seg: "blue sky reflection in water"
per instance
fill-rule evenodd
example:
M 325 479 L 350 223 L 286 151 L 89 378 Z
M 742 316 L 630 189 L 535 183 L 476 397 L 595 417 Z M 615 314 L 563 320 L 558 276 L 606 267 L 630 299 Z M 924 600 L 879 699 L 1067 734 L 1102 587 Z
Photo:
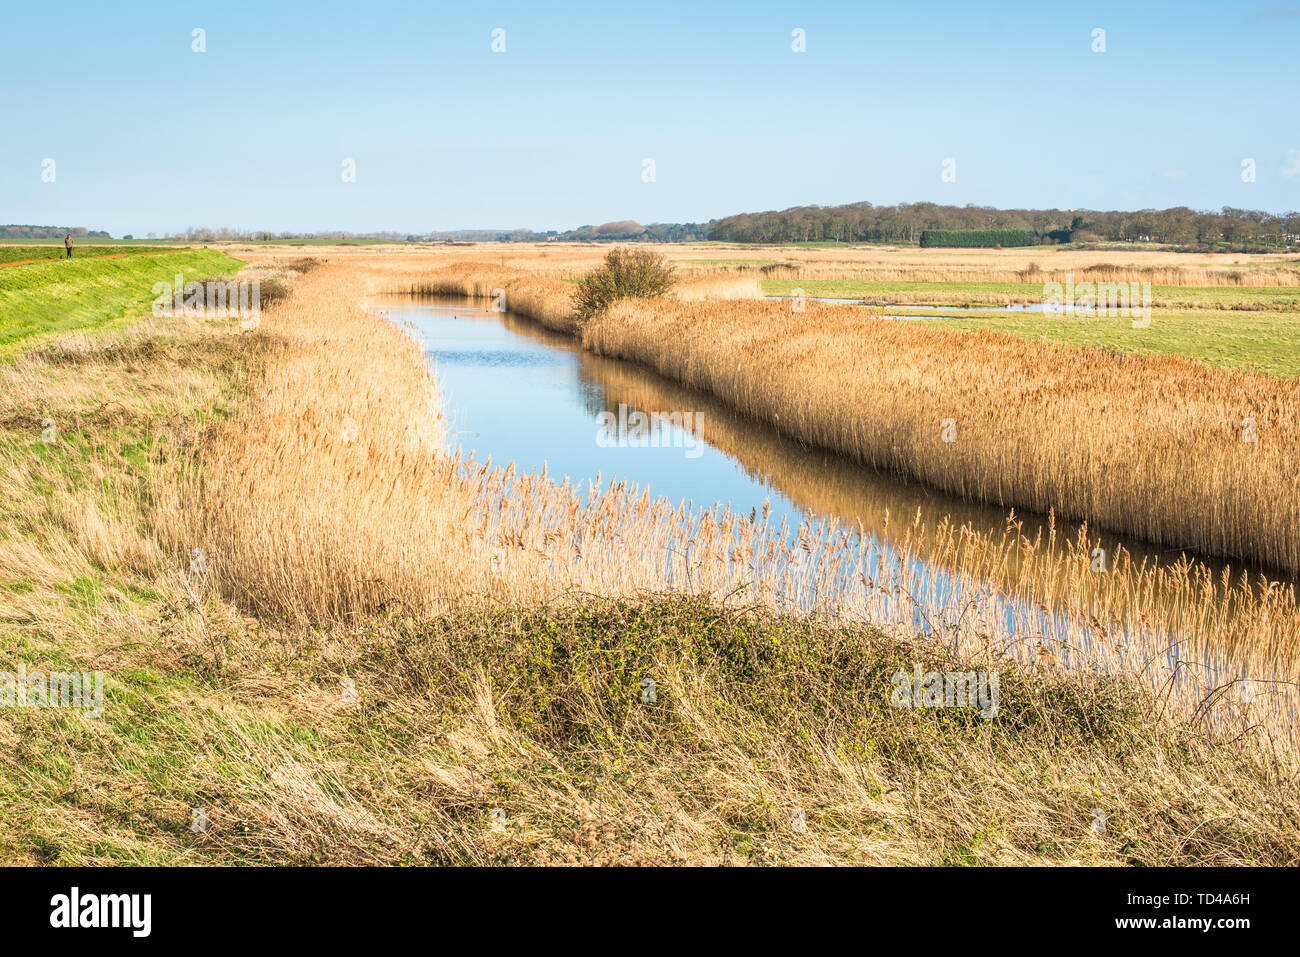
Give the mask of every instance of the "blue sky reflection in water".
M 485 303 L 445 298 L 375 306 L 395 321 L 414 323 L 436 372 L 448 419 L 448 442 L 502 467 L 513 461 L 523 473 L 544 468 L 557 484 L 568 477 L 584 494 L 589 480 L 626 481 L 676 504 L 685 501 L 696 510 L 729 508 L 740 516 L 769 507 L 774 528 L 784 519 L 792 533 L 803 521 L 829 519 L 846 528 L 877 526 L 882 496 L 899 527 L 920 509 L 931 524 L 946 515 L 958 525 L 969 522 L 988 534 L 1005 526 L 1005 510 L 962 501 L 815 449 L 808 449 L 753 422 L 743 426 L 750 441 L 766 447 L 733 455 L 700 439 L 675 436 L 681 443 L 657 447 L 601 447 L 601 412 L 618 414 L 619 406 L 662 414 L 689 413 L 709 428 L 710 417 L 740 419 L 708 397 L 687 390 L 635 365 L 591 356 L 567 339 L 527 320 L 489 311 Z M 915 558 L 908 561 L 911 582 L 953 622 L 990 590 L 959 580 L 943 568 Z M 985 614 L 995 614 L 1009 631 L 1028 636 L 1052 630 L 1040 608 L 997 595 L 985 598 Z M 853 495 L 841 495 L 830 505 L 805 492 L 832 486 L 842 491 L 868 487 L 871 509 L 855 510 Z M 894 561 L 899 556 L 890 539 L 868 532 L 868 546 Z M 663 397 L 653 407 L 641 409 L 628 395 L 627 381 L 638 385 L 640 395 Z M 945 629 L 918 609 L 912 616 L 915 626 L 926 633 Z M 1156 553 L 1149 547 L 1129 540 L 1119 542 L 1137 558 Z M 1041 517 L 1018 514 L 1031 538 L 1042 523 Z M 1118 540 L 1105 538 L 1109 550 Z
M 714 447 L 675 432 L 676 447 L 600 447 L 598 415 L 605 410 L 617 416 L 620 403 L 607 401 L 604 386 L 585 375 L 577 350 L 560 348 L 560 342 L 528 338 L 506 327 L 500 315 L 486 311 L 482 305 L 385 305 L 382 310 L 396 320 L 412 320 L 426 338 L 426 350 L 436 370 L 450 423 L 449 439 L 481 460 L 489 458 L 500 466 L 512 461 L 524 472 L 547 468 L 552 479 L 582 481 L 624 479 L 676 503 L 684 500 L 701 509 L 723 504 L 742 514 L 770 503 L 776 523 L 784 516 L 796 527 L 805 514 L 786 496 L 751 477 L 736 461 Z M 708 416 L 708 409 L 643 409 L 647 411 Z

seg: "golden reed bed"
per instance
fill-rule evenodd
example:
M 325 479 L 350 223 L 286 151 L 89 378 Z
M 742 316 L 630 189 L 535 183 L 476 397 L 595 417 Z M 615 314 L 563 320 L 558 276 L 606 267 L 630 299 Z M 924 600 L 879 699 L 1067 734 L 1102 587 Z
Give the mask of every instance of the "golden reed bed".
M 460 295 L 491 300 L 497 309 L 527 316 L 555 331 L 576 334 L 578 330 L 572 316 L 572 283 L 557 279 L 540 277 L 526 270 L 480 263 L 455 263 L 423 275 L 401 291 L 419 295 Z M 762 299 L 763 295 L 758 280 L 751 277 L 710 272 L 685 276 L 673 290 L 673 299 L 680 301 Z
M 865 463 L 910 474 L 937 488 L 1004 506 L 1017 506 L 1090 523 L 1172 548 L 1186 548 L 1300 573 L 1300 381 L 1206 368 L 1187 358 L 1151 355 L 1131 356 L 1038 343 L 1006 334 L 938 329 L 871 317 L 864 312 L 809 303 L 801 313 L 789 303 L 721 303 L 623 302 L 584 329 L 583 344 L 601 354 L 640 362 L 672 378 L 717 396 L 733 407 L 804 442 L 833 449 Z
M 1195 550 L 1300 574 L 1300 381 L 1208 368 L 1175 356 L 1132 356 L 1036 343 L 1006 334 L 937 329 L 871 317 L 863 312 L 807 303 L 801 312 L 788 302 L 669 300 L 619 303 L 582 330 L 582 345 L 599 354 L 639 362 L 807 443 L 822 446 L 876 467 L 901 471 L 951 493 L 1090 523 L 1170 548 Z M 509 308 L 568 332 L 571 286 L 554 280 L 526 280 L 526 275 L 481 263 L 457 265 L 425 273 L 402 289 L 483 297 L 504 284 L 529 291 L 509 298 Z
M 1166 693 L 1179 713 L 1195 714 L 1210 695 L 1217 719 L 1266 719 L 1272 731 L 1287 736 L 1296 714 L 1295 687 L 1284 681 L 1300 623 L 1293 590 L 1208 580 L 1204 574 L 1136 566 L 1115 555 L 1107 575 L 1093 573 L 1087 534 L 1032 541 L 1011 530 L 995 537 L 924 515 L 885 552 L 831 523 L 772 529 L 763 518 L 694 512 L 622 484 L 575 486 L 466 460 L 445 448 L 436 384 L 414 335 L 365 310 L 365 293 L 388 289 L 398 270 L 352 263 L 328 265 L 306 276 L 292 301 L 269 313 L 263 327 L 280 353 L 255 388 L 252 417 L 224 428 L 189 466 L 160 485 L 159 526 L 174 549 L 205 548 L 213 584 L 256 612 L 305 621 L 354 621 L 386 608 L 401 607 L 419 615 L 505 603 L 512 606 L 572 600 L 583 594 L 630 597 L 666 590 L 708 594 L 716 600 L 874 623 L 892 635 L 916 635 L 920 623 L 952 645 L 1043 666 L 1129 672 Z M 1052 442 L 1051 416 L 1027 417 L 1030 400 L 1077 371 L 1067 363 L 1051 380 L 1020 384 L 1029 396 L 1000 427 L 995 409 L 959 408 L 956 446 L 928 450 L 940 435 L 930 376 L 968 388 L 957 353 L 946 353 L 949 367 L 921 367 L 910 384 L 895 374 L 891 389 L 915 388 L 919 405 L 888 407 L 905 427 L 882 432 L 874 417 L 830 417 L 828 427 L 871 442 L 888 435 L 918 465 L 985 467 L 980 447 L 1013 478 L 1018 449 L 1008 436 Z M 721 321 L 712 348 L 731 348 L 726 378 L 711 382 L 721 396 L 748 382 L 786 400 L 801 363 L 811 362 L 819 340 L 806 330 L 765 363 L 745 361 L 771 329 L 742 334 Z M 716 363 L 723 352 L 704 352 L 688 319 L 764 312 L 775 320 L 781 305 L 672 302 L 643 307 L 639 315 L 666 323 L 654 337 L 668 357 L 675 341 L 691 342 Z M 769 407 L 782 429 L 817 423 L 814 412 L 831 407 L 830 393 L 805 376 L 805 392 L 789 405 Z M 945 573 L 956 593 L 939 594 L 909 558 L 922 557 Z M 633 322 L 619 311 L 591 333 L 606 347 Z M 451 290 L 448 278 L 411 274 L 406 282 Z M 497 287 L 520 288 L 527 277 L 496 274 Z M 1260 683 L 1249 701 L 1234 692 L 1247 677 Z M 970 403 L 1008 394 L 1004 392 L 967 392 Z M 1068 461 L 1058 443 L 1044 462 Z M 548 316 L 559 315 L 559 302 L 542 298 Z M 1093 421 L 1109 407 L 1094 396 Z M 849 321 L 843 313 L 827 310 L 827 321 Z M 885 323 L 881 333 L 915 328 Z M 823 371 L 844 375 L 847 361 Z M 687 359 L 682 377 L 699 375 Z
M 1157 286 L 1300 286 L 1300 260 L 1293 254 L 1180 253 L 1138 246 L 1089 249 L 1048 246 L 995 249 L 920 249 L 913 247 L 872 246 L 821 248 L 711 244 L 646 244 L 673 262 L 680 275 L 727 275 L 754 278 L 895 282 L 1018 283 L 1065 282 L 1070 275 L 1077 281 L 1149 282 Z M 469 243 L 382 247 L 313 247 L 310 254 L 364 261 L 368 268 L 402 274 L 414 269 L 472 262 L 480 266 L 521 270 L 540 278 L 571 280 L 581 277 L 600 263 L 610 246 L 596 243 Z M 303 250 L 233 245 L 224 248 L 243 259 L 289 258 L 303 255 Z
M 1076 267 L 1062 262 L 1048 251 L 1022 265 L 944 263 L 940 261 L 894 265 L 832 260 L 807 262 L 791 260 L 765 264 L 737 262 L 722 264 L 682 264 L 684 272 L 704 271 L 762 276 L 762 278 L 870 282 L 1011 283 L 1086 282 L 1148 282 L 1155 286 L 1196 287 L 1300 287 L 1300 264 L 1251 264 L 1216 267 L 1180 265 L 1143 265 L 1097 262 Z M 578 275 L 573 269 L 556 272 L 560 279 Z M 898 298 L 899 292 L 890 292 L 891 298 Z M 1024 297 L 1005 297 L 1006 302 Z

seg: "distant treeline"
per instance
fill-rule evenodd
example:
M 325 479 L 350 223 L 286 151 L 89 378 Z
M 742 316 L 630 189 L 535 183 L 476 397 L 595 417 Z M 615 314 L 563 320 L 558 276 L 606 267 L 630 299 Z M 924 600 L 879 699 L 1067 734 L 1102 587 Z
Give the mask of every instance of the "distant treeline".
M 1277 214 L 1226 207 L 1217 212 L 1178 207 L 1162 210 L 1123 211 L 999 209 L 969 205 L 960 207 L 923 203 L 877 206 L 865 202 L 838 206 L 806 206 L 777 211 L 741 214 L 705 223 L 639 223 L 628 219 L 566 230 L 470 229 L 409 233 L 387 232 L 282 232 L 220 228 L 191 228 L 165 238 L 191 242 L 256 240 L 265 241 L 306 240 L 413 242 L 693 242 L 705 240 L 747 243 L 886 243 L 931 246 L 1015 246 L 1072 242 L 1155 242 L 1177 247 L 1246 250 L 1272 249 L 1300 243 L 1300 212 Z M 0 238 L 60 238 L 70 230 L 75 237 L 109 238 L 109 233 L 59 227 L 0 226 Z
M 1028 230 L 1034 243 L 1109 241 L 1150 241 L 1182 246 L 1227 245 L 1237 247 L 1279 246 L 1300 240 L 1300 213 L 1290 212 L 1280 215 L 1227 207 L 1218 212 L 1197 211 L 1183 206 L 1164 210 L 1119 211 L 998 209 L 972 206 L 958 207 L 924 203 L 877 206 L 865 202 L 832 207 L 812 206 L 731 216 L 710 223 L 709 239 L 747 243 L 840 242 L 919 243 L 926 230 Z
M 92 231 L 82 227 L 63 227 L 9 224 L 0 227 L 0 239 L 61 239 L 70 233 L 74 238 L 111 238 L 109 233 L 104 231 Z
M 586 225 L 567 231 L 550 230 L 545 232 L 526 229 L 462 229 L 432 231 L 421 233 L 378 232 L 356 233 L 338 231 L 318 232 L 283 232 L 221 228 L 192 227 L 182 232 L 169 234 L 167 238 L 191 242 L 311 240 L 415 242 L 532 242 L 555 241 L 684 242 L 708 239 L 709 224 L 690 223 L 680 224 L 652 224 L 644 226 L 634 221 L 625 220 L 596 225 Z
M 985 247 L 1026 246 L 1033 245 L 1037 235 L 1032 230 L 1020 229 L 954 230 L 944 229 L 927 229 L 922 231 L 919 242 L 921 247 Z
M 382 232 L 355 233 L 343 231 L 303 232 L 235 229 L 227 227 L 214 228 L 204 227 L 189 227 L 185 231 L 167 234 L 167 239 L 191 242 L 251 241 L 310 240 L 325 240 L 350 241 L 365 240 L 395 242 L 412 240 L 417 238 L 410 234 L 390 231 Z M 153 234 L 149 234 L 149 238 L 154 238 Z
M 524 229 L 506 230 L 456 230 L 428 233 L 414 238 L 435 241 L 478 241 L 523 242 L 559 241 L 574 242 L 656 242 L 661 243 L 701 241 L 708 238 L 709 224 L 690 223 L 678 224 L 657 223 L 644 225 L 628 219 L 597 225 L 584 225 L 575 229 L 563 231 L 551 230 L 543 232 Z
M 634 221 L 619 221 L 596 226 L 586 225 L 559 234 L 557 238 L 564 241 L 617 241 L 668 242 L 691 242 L 704 240 L 709 237 L 710 224 L 690 223 L 675 224 L 655 223 L 644 226 Z

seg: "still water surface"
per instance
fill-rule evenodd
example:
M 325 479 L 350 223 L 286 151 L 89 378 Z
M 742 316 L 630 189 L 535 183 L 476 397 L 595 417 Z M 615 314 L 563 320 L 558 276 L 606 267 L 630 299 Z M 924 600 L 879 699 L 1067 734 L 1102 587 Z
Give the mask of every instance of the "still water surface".
M 942 519 L 1002 538 L 1010 513 L 1003 508 L 966 501 L 802 444 L 733 412 L 706 395 L 678 385 L 641 366 L 587 354 L 570 339 L 522 317 L 490 311 L 485 303 L 460 298 L 421 299 L 374 306 L 393 320 L 415 325 L 437 374 L 452 445 L 501 467 L 513 461 L 522 472 L 545 470 L 555 482 L 568 478 L 580 493 L 592 479 L 626 481 L 676 504 L 686 502 L 696 511 L 728 509 L 740 516 L 770 508 L 773 528 L 785 522 L 792 537 L 802 522 L 827 522 L 848 530 L 866 557 L 860 571 L 882 561 L 906 569 L 907 594 L 892 599 L 873 620 L 899 622 L 932 635 L 934 610 L 978 608 L 1002 635 L 1056 635 L 1068 667 L 1077 649 L 1119 648 L 1129 666 L 1169 669 L 1183 680 L 1215 682 L 1230 664 L 1207 648 L 1185 653 L 1178 638 L 1127 624 L 1098 639 L 1059 609 L 1005 595 L 900 547 L 900 538 L 917 512 L 931 529 Z M 630 421 L 636 413 L 691 413 L 694 435 L 675 428 L 659 433 L 668 440 L 657 447 L 610 447 L 608 419 Z M 1095 533 L 1090 537 L 1112 556 L 1123 546 L 1135 559 L 1173 563 L 1182 555 L 1131 539 Z M 1030 539 L 1049 527 L 1046 517 L 1017 510 L 1015 518 Z M 1227 566 L 1217 559 L 1188 556 L 1188 561 L 1219 576 Z M 855 570 L 831 587 L 856 589 Z M 1155 593 L 1150 600 L 1178 604 L 1180 596 Z M 1058 526 L 1058 539 L 1073 537 L 1074 528 Z M 1177 666 L 1199 659 L 1203 671 Z
M 554 480 L 625 480 L 676 503 L 686 501 L 698 509 L 726 507 L 741 515 L 770 506 L 775 524 L 827 519 L 888 538 L 885 515 L 896 525 L 906 524 L 919 508 L 930 525 L 947 515 L 954 523 L 1001 535 L 1009 517 L 1006 509 L 968 501 L 936 491 L 900 476 L 864 467 L 841 456 L 805 446 L 733 412 L 707 395 L 678 385 L 639 365 L 590 355 L 568 337 L 550 331 L 525 318 L 490 311 L 484 302 L 440 297 L 375 306 L 396 321 L 413 323 L 425 341 L 426 352 L 435 368 L 450 422 L 450 442 L 502 467 L 513 460 L 522 471 L 546 469 Z M 637 413 L 689 413 L 700 426 L 692 436 L 672 429 L 659 447 L 612 447 L 602 439 L 602 422 Z M 1109 554 L 1120 544 L 1138 560 L 1148 557 L 1171 563 L 1182 554 L 1118 536 L 1102 535 Z M 1048 523 L 1044 516 L 1015 512 L 1030 538 Z M 1219 573 L 1225 565 L 1213 559 L 1195 559 Z

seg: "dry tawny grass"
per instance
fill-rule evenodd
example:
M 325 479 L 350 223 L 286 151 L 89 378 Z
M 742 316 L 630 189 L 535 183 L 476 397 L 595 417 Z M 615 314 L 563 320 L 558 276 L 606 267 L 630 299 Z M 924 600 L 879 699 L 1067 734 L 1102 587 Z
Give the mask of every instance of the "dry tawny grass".
M 812 272 L 824 269 L 838 273 L 824 278 L 842 278 L 845 270 L 898 270 L 897 279 L 912 271 L 920 279 L 926 270 L 945 270 L 960 280 L 1000 277 L 1009 282 L 1026 270 L 1078 275 L 1088 269 L 1120 269 L 1126 276 L 1134 272 L 1167 278 L 1170 285 L 1241 284 L 1244 276 L 1248 285 L 1295 285 L 1292 275 L 1270 276 L 1274 270 L 1293 275 L 1300 264 L 1295 254 L 1183 253 L 1145 246 L 1085 248 L 1051 246 L 992 249 L 922 249 L 916 246 L 868 245 L 826 248 L 815 247 L 686 243 L 682 244 L 637 244 L 673 259 L 682 273 L 730 271 L 745 267 L 760 268 L 777 263 Z M 312 256 L 365 263 L 368 270 L 407 271 L 469 261 L 517 269 L 558 278 L 575 278 L 599 264 L 611 247 L 609 243 L 469 243 L 425 245 L 276 247 L 235 244 L 220 246 L 239 258 L 261 262 Z
M 465 296 L 489 300 L 494 308 L 526 316 L 553 330 L 573 334 L 578 330 L 573 320 L 573 283 L 541 277 L 527 271 L 485 263 L 455 263 L 422 273 L 408 282 L 392 280 L 394 288 L 379 291 L 435 296 L 440 295 Z M 685 301 L 740 299 L 762 299 L 763 295 L 758 279 L 732 274 L 711 272 L 687 277 L 673 288 L 673 298 Z M 372 279 L 372 285 L 378 285 L 378 279 Z
M 1199 266 L 1123 264 L 1103 262 L 1074 267 L 1059 265 L 1049 255 L 1046 268 L 1034 260 L 1021 267 L 967 264 L 916 263 L 893 265 L 867 265 L 851 261 L 806 263 L 795 261 L 766 264 L 731 263 L 723 265 L 694 267 L 765 278 L 870 282 L 1013 283 L 1082 282 L 1150 283 L 1155 286 L 1221 287 L 1290 287 L 1300 285 L 1300 269 L 1288 265 L 1214 268 Z M 898 298 L 903 293 L 891 292 L 891 298 Z M 1015 301 L 1015 297 L 1006 296 L 1003 301 Z
M 758 279 L 719 272 L 708 273 L 682 276 L 672 290 L 672 297 L 683 301 L 751 299 L 762 299 L 764 296 Z

